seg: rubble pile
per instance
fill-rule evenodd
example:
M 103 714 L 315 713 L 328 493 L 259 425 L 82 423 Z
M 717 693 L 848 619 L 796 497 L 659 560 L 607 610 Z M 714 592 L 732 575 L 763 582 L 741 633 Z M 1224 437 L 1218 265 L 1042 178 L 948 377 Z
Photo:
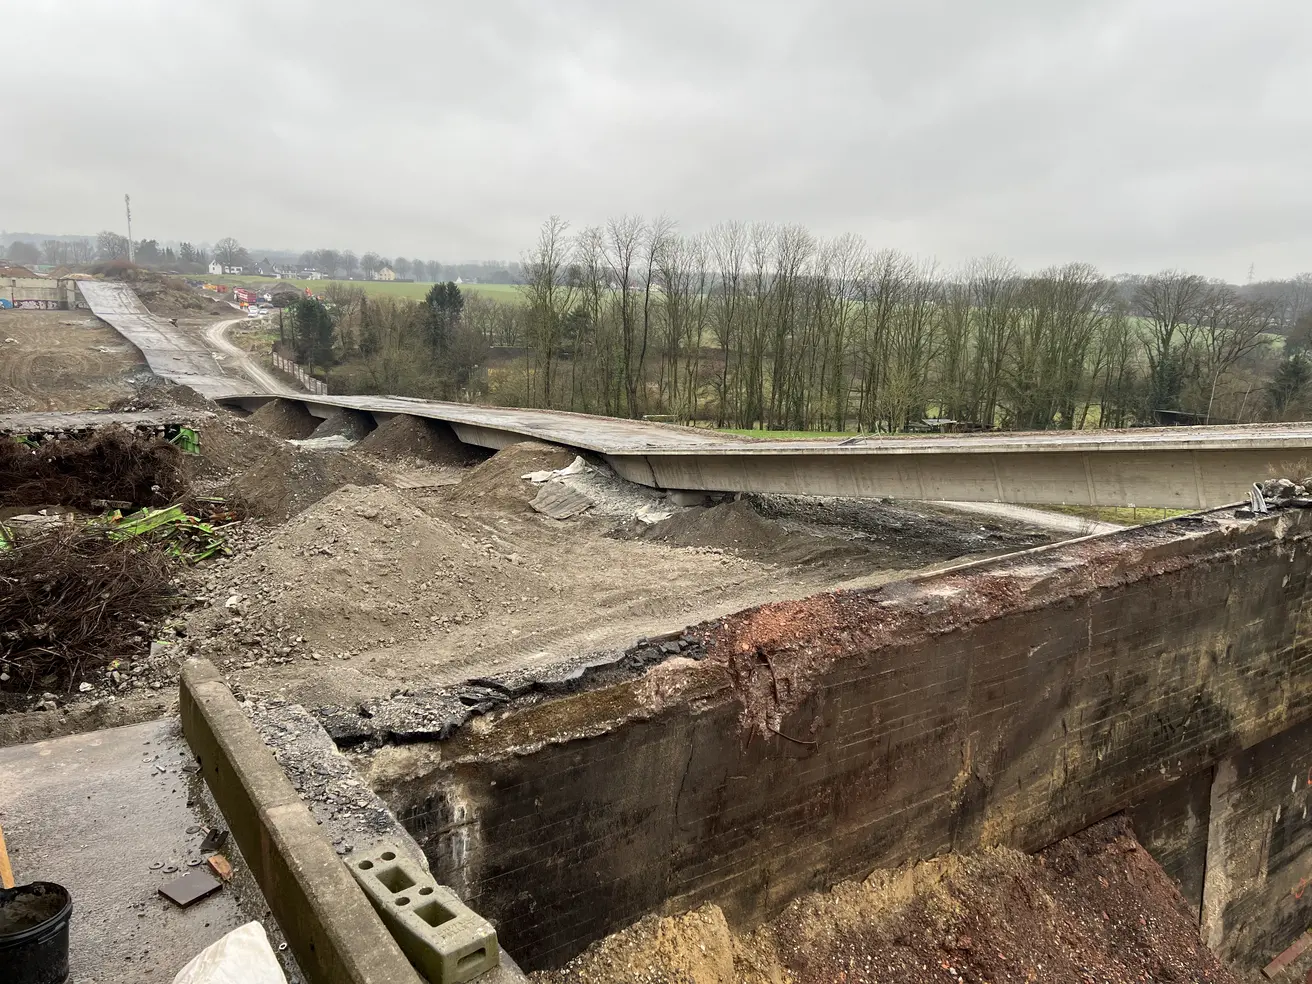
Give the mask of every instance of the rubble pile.
M 424 638 L 475 621 L 507 597 L 541 592 L 544 576 L 527 568 L 517 554 L 504 555 L 489 541 L 470 538 L 439 519 L 423 513 L 389 488 L 348 486 L 328 496 L 286 524 L 248 555 L 210 567 L 195 599 L 205 605 L 191 620 L 187 650 L 219 661 L 226 668 L 275 665 L 354 654 L 375 647 Z

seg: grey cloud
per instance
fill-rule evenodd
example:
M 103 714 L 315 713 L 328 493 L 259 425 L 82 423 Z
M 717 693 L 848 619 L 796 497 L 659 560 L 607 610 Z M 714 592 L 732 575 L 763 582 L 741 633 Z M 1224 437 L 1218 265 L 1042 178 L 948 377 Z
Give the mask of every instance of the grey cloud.
M 575 0 L 471 4 L 303 2 L 188 3 L 68 0 L 5 10 L 8 45 L 0 85 L 22 99 L 0 155 L 6 193 L 0 220 L 8 229 L 90 232 L 119 224 L 122 192 L 133 192 L 136 228 L 148 236 L 213 240 L 231 234 L 251 244 L 302 248 L 322 245 L 444 258 L 514 257 L 552 212 L 583 226 L 623 212 L 667 213 L 692 232 L 728 218 L 804 223 L 821 235 L 849 231 L 952 264 L 977 254 L 1002 253 L 1032 267 L 1081 258 L 1112 272 L 1182 266 L 1226 277 L 1289 275 L 1311 265 L 1312 195 L 1303 176 L 1312 153 L 1312 65 L 1301 55 L 1312 12 L 1302 0 L 1236 4 L 1219 0 L 1037 0 L 787 3 L 780 0 L 675 0 L 658 6 Z

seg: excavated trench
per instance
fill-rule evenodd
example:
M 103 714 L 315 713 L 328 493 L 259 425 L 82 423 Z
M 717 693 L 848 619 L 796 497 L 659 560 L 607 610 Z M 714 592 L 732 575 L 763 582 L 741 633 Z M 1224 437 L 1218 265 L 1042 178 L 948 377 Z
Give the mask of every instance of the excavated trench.
M 762 605 L 642 645 L 555 678 L 513 686 L 486 679 L 327 715 L 322 722 L 423 850 L 437 878 L 497 925 L 503 943 L 529 970 L 559 967 L 595 942 L 653 913 L 675 914 L 713 903 L 736 931 L 771 920 L 802 895 L 921 859 L 999 847 L 1035 852 L 1122 811 L 1178 887 L 1183 908 L 1215 952 L 1249 974 L 1292 945 L 1312 917 L 1312 895 L 1305 895 L 1309 827 L 1287 818 L 1306 816 L 1312 738 L 1312 666 L 1306 633 L 1310 517 L 1301 509 L 1245 520 L 1229 509 L 1008 555 L 877 587 Z

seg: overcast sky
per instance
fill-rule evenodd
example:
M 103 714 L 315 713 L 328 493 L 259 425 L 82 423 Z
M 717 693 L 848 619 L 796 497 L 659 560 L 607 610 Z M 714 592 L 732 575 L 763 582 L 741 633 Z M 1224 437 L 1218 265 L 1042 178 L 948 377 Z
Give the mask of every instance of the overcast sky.
M 1031 268 L 1079 258 L 1112 273 L 1182 267 L 1235 280 L 1287 276 L 1312 267 L 1312 3 L 1307 0 L 740 0 L 538 0 L 470 2 L 33 0 L 0 5 L 5 132 L 0 142 L 0 229 L 79 233 L 123 226 L 122 194 L 132 193 L 136 237 L 213 241 L 226 235 L 263 247 L 354 249 L 448 261 L 518 257 L 547 215 L 558 213 L 577 227 L 625 213 L 668 214 L 690 233 L 727 219 L 802 223 L 819 235 L 849 232 L 951 265 L 975 255 L 999 252 Z

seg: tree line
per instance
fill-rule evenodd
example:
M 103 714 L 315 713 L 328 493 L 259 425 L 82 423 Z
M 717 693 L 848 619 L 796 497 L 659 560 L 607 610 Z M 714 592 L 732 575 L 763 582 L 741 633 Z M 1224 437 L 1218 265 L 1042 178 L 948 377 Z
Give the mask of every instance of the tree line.
M 524 309 L 518 341 L 526 348 L 522 403 L 625 416 L 657 414 L 739 428 L 897 431 L 930 417 L 975 427 L 1039 429 L 1146 424 L 1166 419 L 1250 420 L 1287 414 L 1296 408 L 1306 386 L 1308 318 L 1312 308 L 1312 277 L 1304 275 L 1275 289 L 1249 290 L 1174 269 L 1146 277 L 1108 278 L 1087 264 L 1074 263 L 1026 273 L 1006 259 L 987 256 L 950 271 L 891 249 L 875 250 L 855 235 L 819 238 L 799 226 L 726 222 L 701 235 L 681 235 L 669 221 L 624 217 L 575 232 L 553 216 L 522 263 Z

